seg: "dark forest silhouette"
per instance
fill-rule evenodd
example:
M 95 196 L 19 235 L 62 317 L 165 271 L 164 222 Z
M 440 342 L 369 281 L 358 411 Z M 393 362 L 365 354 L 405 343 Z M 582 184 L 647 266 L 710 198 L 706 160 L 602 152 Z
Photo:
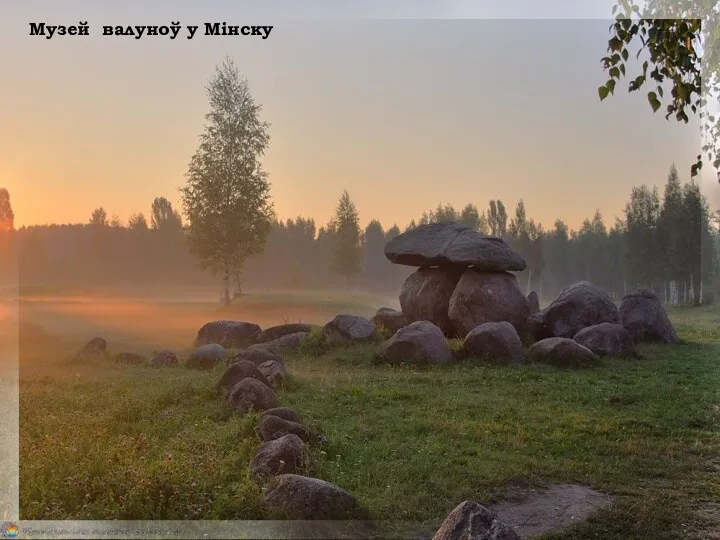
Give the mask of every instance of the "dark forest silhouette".
M 456 221 L 485 233 L 501 236 L 527 259 L 528 268 L 517 275 L 522 287 L 538 291 L 545 298 L 555 295 L 562 287 L 580 280 L 589 280 L 617 297 L 637 287 L 653 288 L 668 304 L 710 303 L 720 284 L 718 214 L 711 212 L 695 181 L 681 181 L 673 165 L 663 192 L 643 186 L 633 188 L 622 218 L 608 226 L 599 210 L 575 232 L 559 219 L 548 230 L 529 216 L 522 200 L 511 211 L 500 201 L 491 200 L 485 212 L 470 203 L 461 210 L 442 204 L 407 225 L 403 230 L 434 221 Z M 125 226 L 116 219 L 108 221 L 105 209 L 97 208 L 86 224 L 23 226 L 3 240 L 4 261 L 12 262 L 11 250 L 17 253 L 20 286 L 76 289 L 163 290 L 220 288 L 220 277 L 202 269 L 189 251 L 182 220 L 166 199 L 158 197 L 153 203 L 149 224 L 142 214 L 134 214 Z M 246 289 L 350 289 L 382 293 L 395 293 L 413 268 L 393 265 L 384 257 L 384 244 L 402 231 L 397 225 L 386 228 L 375 219 L 356 235 L 338 232 L 340 223 L 345 228 L 359 225 L 354 217 L 344 224 L 342 211 L 355 211 L 347 193 L 343 193 L 336 217 L 329 224 L 318 227 L 312 218 L 274 220 L 262 253 L 249 257 L 241 275 L 233 277 L 235 290 L 242 284 Z M 353 264 L 338 264 L 356 250 L 360 253 Z M 5 282 L 13 274 L 11 265 L 4 264 Z

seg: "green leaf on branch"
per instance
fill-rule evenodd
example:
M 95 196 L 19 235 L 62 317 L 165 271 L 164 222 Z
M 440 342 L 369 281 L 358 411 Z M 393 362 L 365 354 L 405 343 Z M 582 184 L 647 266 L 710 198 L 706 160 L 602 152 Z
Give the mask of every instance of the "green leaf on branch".
M 653 110 L 653 112 L 657 112 L 657 111 L 661 106 L 661 102 L 658 100 L 657 95 L 654 91 L 652 91 L 648 93 L 648 100 Z
M 599 97 L 601 101 L 605 99 L 608 95 L 609 93 L 609 89 L 605 86 L 599 86 L 598 91 Z

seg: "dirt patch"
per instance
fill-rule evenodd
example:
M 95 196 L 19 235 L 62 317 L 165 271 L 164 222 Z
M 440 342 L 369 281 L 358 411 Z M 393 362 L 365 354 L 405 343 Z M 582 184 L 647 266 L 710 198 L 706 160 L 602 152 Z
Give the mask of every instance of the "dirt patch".
M 525 488 L 515 490 L 504 499 L 485 505 L 498 515 L 501 520 L 513 527 L 521 538 L 531 538 L 562 529 L 585 519 L 598 510 L 610 504 L 611 500 L 609 496 L 582 485 L 561 484 L 542 488 Z

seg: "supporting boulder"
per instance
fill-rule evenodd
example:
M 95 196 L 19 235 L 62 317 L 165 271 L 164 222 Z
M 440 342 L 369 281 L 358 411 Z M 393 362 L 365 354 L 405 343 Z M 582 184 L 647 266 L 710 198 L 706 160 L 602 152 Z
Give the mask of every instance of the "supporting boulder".
M 399 299 L 402 311 L 405 315 L 406 322 L 429 321 L 437 326 L 449 337 L 455 337 L 455 329 L 448 313 L 451 297 L 465 269 L 453 267 L 449 268 L 420 268 L 406 279 L 402 286 Z
M 515 276 L 506 272 L 482 272 L 475 269 L 468 269 L 462 275 L 449 301 L 448 315 L 458 336 L 463 338 L 474 328 L 483 323 L 506 321 L 513 325 L 518 331 L 522 329 L 528 318 L 529 313 L 527 300 L 520 288 Z

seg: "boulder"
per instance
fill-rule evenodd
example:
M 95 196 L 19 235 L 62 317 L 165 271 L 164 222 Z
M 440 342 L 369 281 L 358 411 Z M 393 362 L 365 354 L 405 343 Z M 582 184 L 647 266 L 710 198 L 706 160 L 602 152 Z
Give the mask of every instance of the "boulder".
M 523 333 L 533 342 L 539 341 L 553 336 L 549 329 L 545 324 L 544 315 L 542 311 L 539 311 L 529 316 L 525 324 Z
M 178 358 L 174 352 L 170 350 L 162 350 L 153 355 L 151 362 L 152 367 L 171 367 L 178 366 L 179 363 Z
M 238 382 L 230 391 L 227 399 L 230 406 L 239 414 L 246 414 L 253 411 L 258 412 L 277 407 L 277 398 L 274 392 L 271 388 L 254 378 L 245 378 Z
M 520 288 L 515 276 L 506 272 L 481 272 L 474 269 L 468 269 L 462 275 L 449 301 L 448 314 L 457 335 L 463 339 L 474 327 L 487 322 L 509 322 L 519 331 L 523 328 L 528 318 L 529 313 L 527 300 Z
M 449 337 L 455 337 L 455 330 L 448 314 L 450 300 L 464 270 L 457 268 L 420 268 L 406 279 L 401 288 L 399 299 L 402 311 L 405 315 L 406 323 L 421 321 L 429 321 L 437 326 Z
M 276 416 L 284 420 L 297 423 L 302 425 L 302 423 L 298 415 L 292 409 L 285 407 L 276 407 L 278 408 L 269 409 L 261 413 L 261 418 L 268 415 Z
M 526 262 L 518 253 L 514 252 L 504 240 L 484 235 L 464 226 L 453 223 L 434 223 L 420 226 L 399 235 L 388 242 L 385 247 L 385 255 L 392 263 L 419 267 L 428 266 L 455 266 L 464 267 L 473 266 L 479 270 L 488 271 L 523 271 L 526 267 Z
M 622 325 L 629 333 L 635 343 L 647 342 L 652 343 L 677 344 L 681 342 L 671 323 L 664 307 L 657 296 L 653 292 L 641 289 L 623 297 L 619 311 L 620 320 Z
M 277 439 L 264 442 L 259 448 L 250 465 L 251 474 L 261 479 L 282 474 L 296 473 L 302 467 L 304 460 L 305 447 L 303 441 L 297 436 L 293 434 L 289 434 Z
M 107 357 L 107 343 L 105 339 L 100 337 L 94 337 L 88 341 L 82 349 L 76 353 L 75 358 L 80 360 L 103 357 Z
M 484 323 L 472 329 L 467 335 L 463 343 L 463 352 L 464 356 L 478 357 L 501 363 L 520 364 L 524 363 L 524 349 L 519 335 L 514 326 L 506 321 Z
M 309 324 L 299 323 L 291 323 L 276 326 L 265 329 L 256 337 L 256 343 L 265 343 L 282 337 L 286 335 L 298 333 L 308 333 L 312 331 L 313 326 Z
M 608 294 L 589 282 L 583 281 L 567 286 L 543 311 L 543 324 L 553 337 L 571 338 L 584 328 L 605 322 L 615 324 L 620 322 L 618 309 Z
M 225 393 L 234 387 L 240 381 L 248 377 L 254 378 L 270 388 L 272 388 L 271 384 L 264 375 L 260 371 L 256 365 L 249 361 L 244 360 L 232 364 L 228 367 L 216 385 L 216 390 L 221 393 Z
M 323 480 L 292 474 L 282 474 L 270 480 L 265 493 L 265 505 L 282 519 L 297 520 L 339 520 L 354 519 L 361 512 L 355 497 L 343 490 Z
M 262 441 L 269 441 L 277 439 L 289 434 L 295 435 L 307 442 L 310 438 L 310 433 L 302 424 L 286 420 L 274 415 L 263 415 L 256 429 L 258 435 Z
M 225 348 L 218 344 L 207 344 L 196 348 L 190 355 L 186 363 L 186 367 L 194 369 L 209 370 L 213 369 L 216 364 L 227 361 L 229 354 Z
M 240 321 L 219 320 L 206 323 L 198 332 L 195 342 L 195 346 L 211 344 L 218 344 L 226 348 L 245 348 L 254 343 L 256 338 L 261 333 L 261 329 L 257 324 Z
M 258 365 L 258 369 L 262 374 L 273 386 L 278 387 L 284 384 L 287 378 L 287 372 L 283 361 L 279 359 L 269 359 Z
M 569 338 L 554 337 L 541 340 L 530 347 L 527 353 L 527 357 L 530 362 L 545 364 L 562 368 L 579 368 L 592 367 L 601 365 L 599 358 L 590 350 Z
M 256 348 L 245 349 L 238 352 L 228 360 L 228 366 L 236 362 L 245 360 L 252 362 L 257 365 L 259 365 L 268 360 L 280 360 L 280 358 L 277 354 L 273 353 L 266 349 L 263 349 L 261 345 Z
M 381 345 L 376 353 L 375 362 L 397 365 L 402 363 L 423 365 L 430 364 L 445 364 L 450 362 L 453 356 L 447 340 L 439 327 L 428 321 L 416 321 L 397 331 L 395 335 Z
M 588 327 L 581 330 L 575 335 L 573 339 L 597 355 L 602 357 L 607 356 L 621 358 L 625 357 L 636 356 L 633 339 L 627 330 L 620 324 L 601 323 L 601 324 Z
M 381 307 L 371 319 L 371 321 L 375 326 L 384 328 L 393 333 L 394 333 L 401 328 L 407 325 L 406 318 L 403 312 L 387 307 Z
M 454 509 L 446 518 L 434 536 L 432 540 L 520 540 L 519 536 L 512 527 L 502 521 L 490 510 L 474 501 L 465 501 Z
M 306 332 L 301 332 L 297 333 L 289 334 L 268 342 L 251 345 L 247 351 L 260 350 L 271 353 L 278 356 L 284 352 L 295 350 L 299 348 L 304 338 L 310 334 Z
M 360 341 L 365 341 L 373 338 L 376 332 L 376 328 L 374 324 L 364 317 L 345 314 L 340 314 L 335 317 L 323 327 L 322 333 L 328 343 L 346 343 Z

